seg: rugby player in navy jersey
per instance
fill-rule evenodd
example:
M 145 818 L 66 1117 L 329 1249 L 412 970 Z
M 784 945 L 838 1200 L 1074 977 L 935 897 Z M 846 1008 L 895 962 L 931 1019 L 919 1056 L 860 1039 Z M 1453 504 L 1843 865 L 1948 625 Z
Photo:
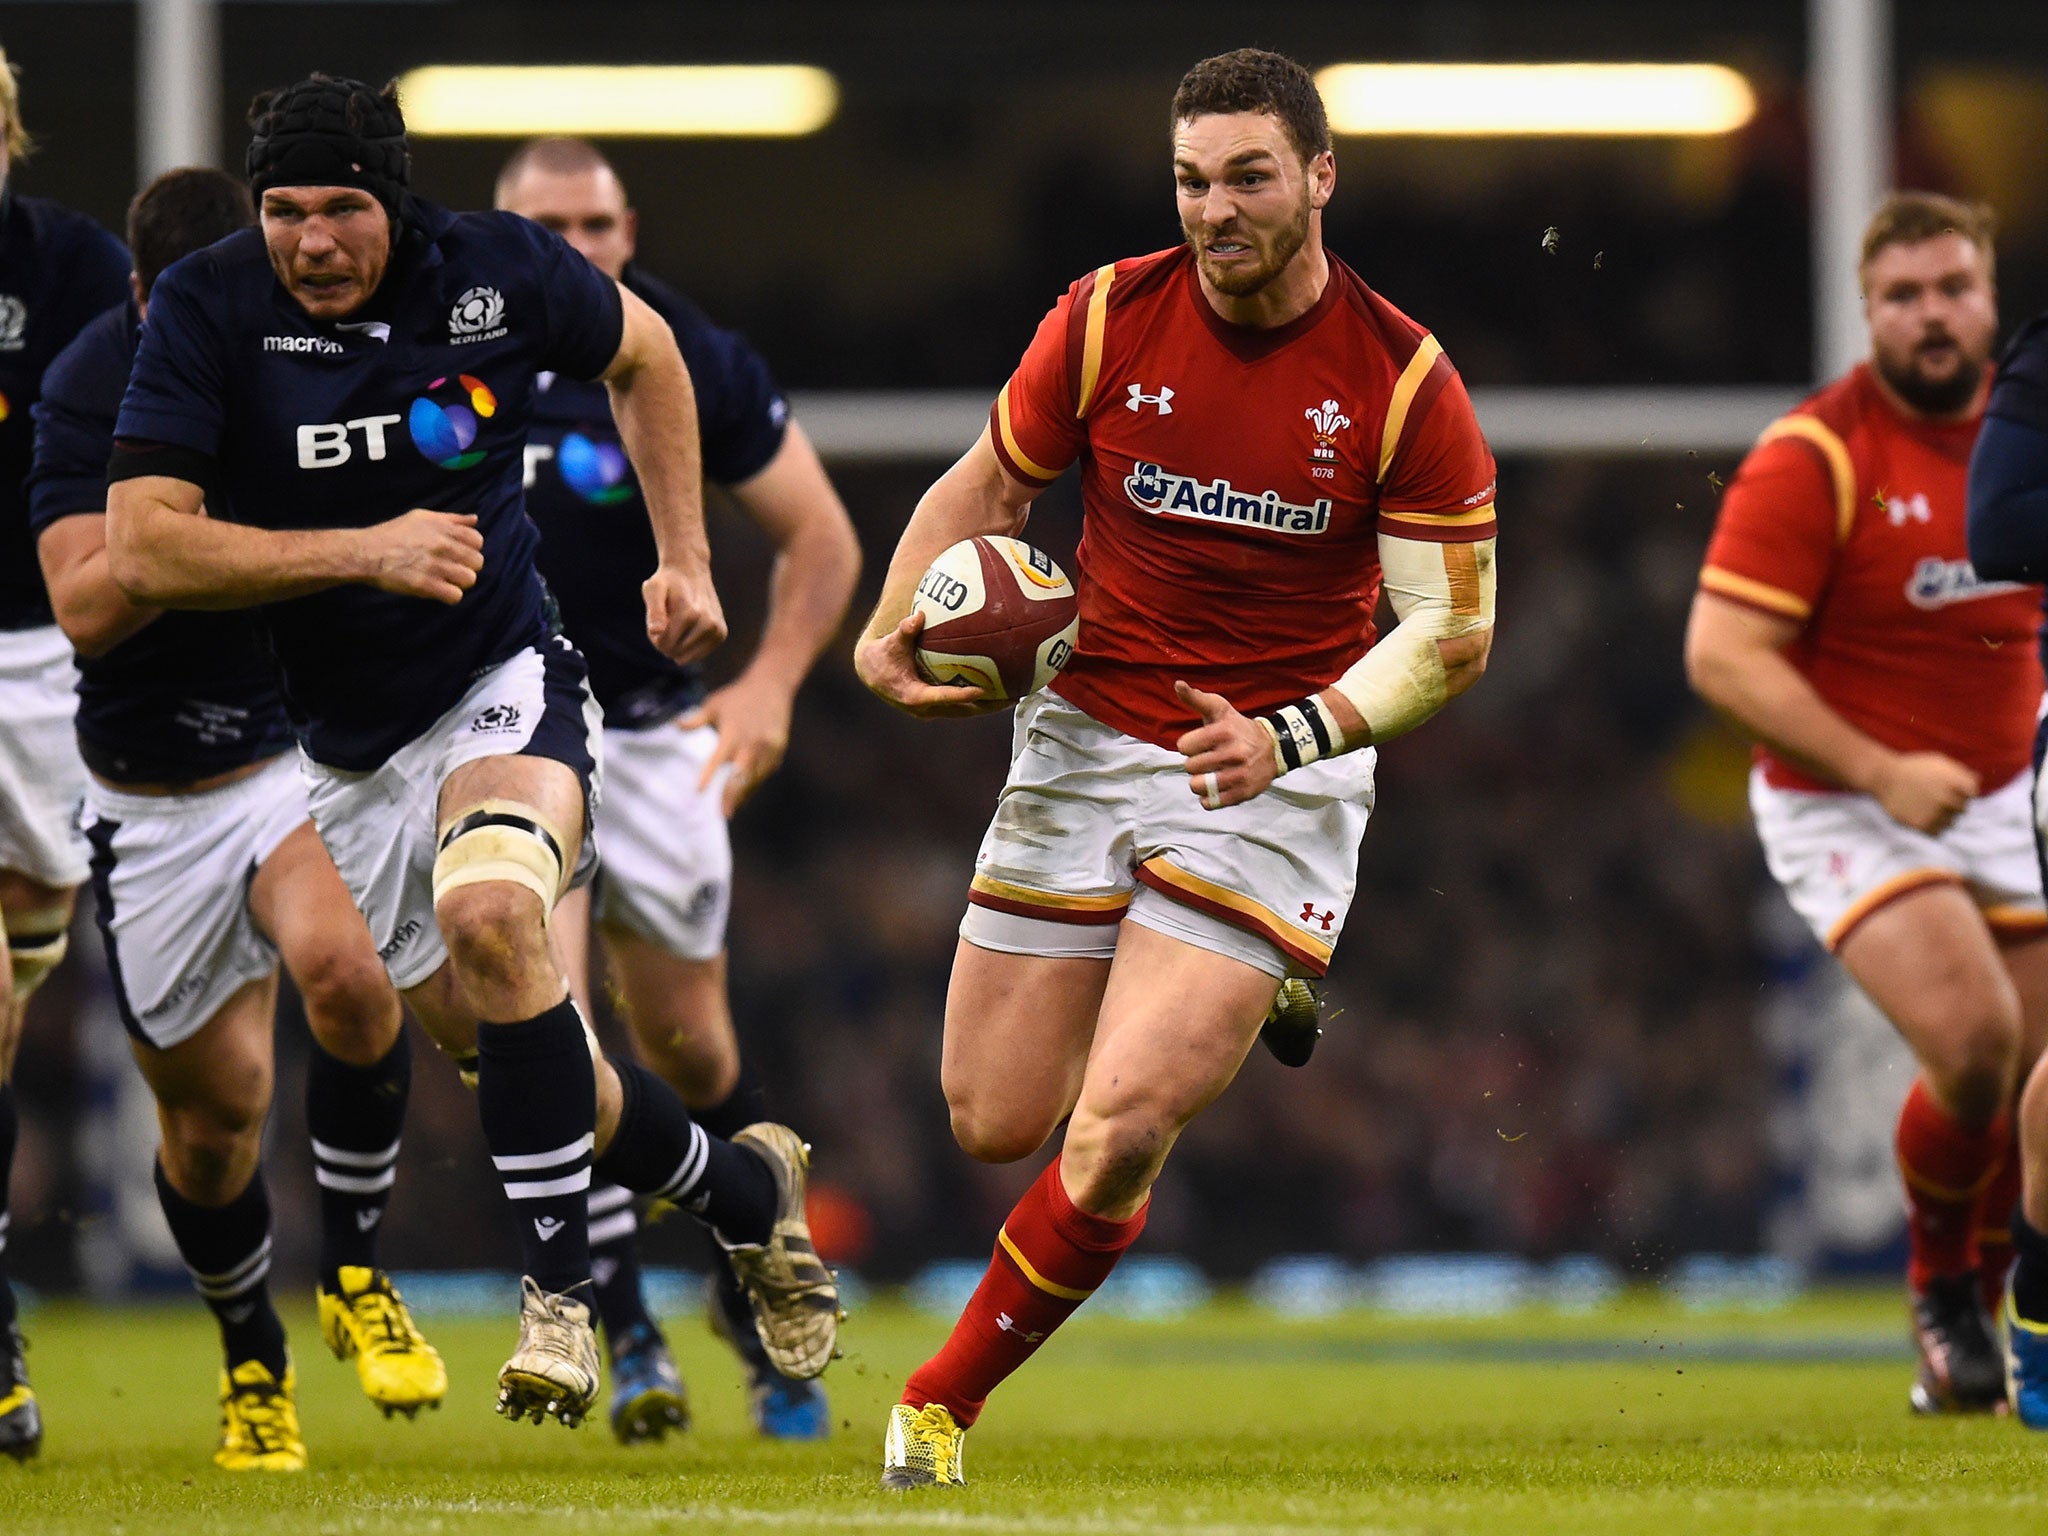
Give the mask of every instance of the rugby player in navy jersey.
M 24 483 L 32 454 L 32 411 L 47 366 L 85 323 L 124 295 L 129 261 L 118 241 L 85 216 L 14 190 L 11 168 L 30 151 L 13 68 L 0 50 L 0 928 L 7 941 L 0 949 L 0 1452 L 22 1460 L 36 1453 L 43 1435 L 40 1413 L 28 1379 L 6 1266 L 10 1219 L 7 1196 L 18 1125 L 12 1074 L 26 1003 L 65 952 L 75 890 L 87 875 L 85 847 L 75 824 L 85 776 L 72 735 L 76 680 L 69 644 L 53 621 L 28 528 Z
M 589 660 L 591 687 L 605 714 L 606 789 L 595 814 L 601 863 L 595 889 L 597 925 L 613 994 L 644 1060 L 677 1090 L 700 1125 L 723 1136 L 766 1117 L 764 1096 L 740 1049 L 728 1004 L 725 947 L 732 864 L 727 818 L 784 756 L 796 690 L 843 620 L 859 570 L 859 547 L 847 514 L 764 362 L 738 334 L 714 326 L 696 305 L 634 264 L 636 215 L 612 166 L 587 141 L 560 138 L 532 141 L 508 160 L 497 181 L 496 205 L 542 223 L 662 315 L 676 336 L 696 393 L 704 472 L 771 536 L 777 552 L 762 643 L 742 674 L 707 697 L 696 667 L 678 665 L 650 644 L 633 601 L 639 577 L 656 559 L 647 516 L 601 387 L 543 374 L 527 448 L 527 510 L 541 531 L 540 567 L 559 603 L 564 631 Z M 596 1294 L 613 1368 L 612 1429 L 629 1444 L 687 1422 L 681 1382 L 640 1289 L 636 1216 L 627 1190 L 599 1182 L 588 1197 Z M 756 1427 L 775 1438 L 817 1438 L 830 1432 L 823 1388 L 780 1375 L 757 1343 L 737 1278 L 719 1264 L 711 1297 L 713 1326 L 742 1355 Z M 588 1007 L 587 892 L 565 898 L 556 922 L 573 988 Z
M 594 863 L 586 816 L 598 784 L 599 720 L 579 653 L 556 631 L 522 502 L 523 450 L 539 373 L 604 380 L 653 523 L 659 561 L 642 585 L 649 639 L 676 661 L 696 660 L 723 638 L 724 622 L 707 573 L 691 383 L 665 322 L 547 231 L 506 213 L 452 213 L 411 197 L 404 125 L 394 93 L 317 74 L 257 100 L 247 164 L 261 228 L 184 259 L 160 277 L 116 430 L 106 529 L 111 572 L 130 598 L 156 606 L 223 608 L 262 604 L 303 756 L 314 820 L 398 988 L 445 1050 L 475 1054 L 481 1122 L 520 1232 L 525 1267 L 519 1345 L 500 1374 L 499 1411 L 580 1423 L 599 1389 L 585 1199 L 592 1175 L 678 1201 L 713 1228 L 743 1278 L 761 1341 L 784 1371 L 816 1376 L 834 1351 L 838 1295 L 803 1225 L 805 1150 L 792 1131 L 763 1121 L 724 1141 L 695 1125 L 671 1088 L 636 1064 L 599 1055 L 550 950 L 552 906 Z M 200 515 L 215 484 L 235 520 Z
M 1970 566 L 1983 581 L 2048 582 L 2048 312 L 2034 317 L 2013 339 L 2000 362 L 1969 465 L 1967 523 Z M 2009 1220 L 2014 1261 L 2003 1305 L 2007 1397 L 2010 1408 L 2029 1428 L 2048 1431 L 2048 1056 L 2035 1063 L 2022 1089 L 2017 1118 L 2022 1191 Z M 2048 851 L 2048 720 L 2035 737 L 2033 806 L 2037 848 Z M 2043 632 L 2043 656 L 2048 659 L 2048 632 Z
M 313 1037 L 305 1100 L 322 1212 L 319 1312 L 329 1347 L 356 1362 L 362 1388 L 388 1414 L 440 1403 L 447 1374 L 375 1260 L 376 1234 L 391 1193 L 411 1075 L 398 997 L 314 827 L 267 643 L 251 611 L 165 612 L 130 602 L 109 575 L 105 549 L 106 472 L 116 420 L 156 277 L 175 260 L 254 224 L 254 207 L 243 183 L 216 170 L 184 169 L 163 174 L 137 195 L 128 215 L 134 296 L 90 323 L 50 367 L 38 407 L 30 516 L 55 615 L 79 654 L 78 743 L 90 773 L 85 816 L 98 920 L 132 1050 L 158 1104 L 162 1140 L 154 1179 L 170 1232 L 222 1335 L 221 1440 L 214 1460 L 228 1470 L 300 1470 L 306 1463 L 284 1330 L 269 1296 L 270 1212 L 260 1161 L 273 1077 L 273 1025 L 280 960 L 298 986 Z M 207 510 L 227 515 L 217 492 Z

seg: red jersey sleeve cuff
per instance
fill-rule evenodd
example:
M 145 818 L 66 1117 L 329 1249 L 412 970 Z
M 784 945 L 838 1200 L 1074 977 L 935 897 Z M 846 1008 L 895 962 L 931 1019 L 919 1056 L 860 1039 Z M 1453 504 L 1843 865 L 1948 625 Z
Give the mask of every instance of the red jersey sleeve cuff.
M 1779 617 L 1804 621 L 1812 615 L 1811 603 L 1796 594 L 1762 581 L 1716 566 L 1708 565 L 1701 572 L 1699 583 L 1701 589 L 1744 606 Z
M 990 439 L 999 461 L 1007 473 L 1020 482 L 1040 488 L 1047 487 L 1057 480 L 1064 466 L 1047 467 L 1034 460 L 1019 443 L 1012 423 L 1009 402 L 1009 389 L 1005 386 L 990 412 Z
M 1494 504 L 1489 502 L 1477 508 L 1458 507 L 1438 511 L 1380 510 L 1378 520 L 1378 532 L 1389 536 L 1432 542 L 1475 542 L 1496 537 L 1497 521 Z

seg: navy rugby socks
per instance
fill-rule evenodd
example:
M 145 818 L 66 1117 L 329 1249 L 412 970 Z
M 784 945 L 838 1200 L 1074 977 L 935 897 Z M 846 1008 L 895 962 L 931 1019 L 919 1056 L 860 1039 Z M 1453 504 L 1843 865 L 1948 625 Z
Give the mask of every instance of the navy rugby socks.
M 630 1189 L 676 1202 L 694 1214 L 730 1245 L 765 1243 L 772 1232 L 777 1203 L 774 1175 L 761 1157 L 709 1134 L 696 1122 L 670 1086 L 634 1061 L 611 1058 L 623 1086 L 623 1104 L 618 1129 L 596 1169 L 599 1177 Z
M 598 1178 L 588 1193 L 589 1241 L 597 1310 L 611 1348 L 616 1351 L 633 1328 L 653 1322 L 643 1295 L 638 1234 L 639 1224 L 632 1191 Z
M 559 1295 L 591 1280 L 587 1205 L 595 1127 L 595 1072 L 581 1019 L 572 1000 L 566 999 L 533 1018 L 513 1023 L 481 1023 L 478 1028 L 479 1110 L 483 1133 L 519 1225 L 525 1271 L 543 1291 Z
M 271 1265 L 270 1208 L 263 1176 L 259 1168 L 242 1192 L 222 1207 L 205 1207 L 188 1200 L 170 1185 L 159 1160 L 153 1169 L 158 1198 L 177 1247 L 196 1288 L 219 1322 L 226 1362 L 230 1369 L 248 1360 L 260 1361 L 281 1384 L 288 1364 L 285 1332 L 271 1301 L 267 1281 Z
M 2034 1323 L 2048 1323 L 2048 1237 L 2028 1223 L 2021 1209 L 2016 1206 L 2011 1216 L 2010 1231 L 2017 1259 L 2010 1283 L 2011 1299 L 2015 1310 L 2021 1318 Z
M 16 1303 L 7 1274 L 6 1256 L 11 1224 L 9 1197 L 12 1165 L 18 1131 L 18 1113 L 15 1093 L 11 1082 L 0 1082 L 0 1331 L 15 1321 Z
M 306 1118 L 314 1158 L 321 1220 L 320 1276 L 328 1290 L 340 1293 L 339 1269 L 345 1266 L 375 1267 L 378 1230 L 392 1192 L 411 1080 L 412 1062 L 410 1040 L 402 1028 L 390 1050 L 379 1061 L 365 1066 L 344 1062 L 312 1042 L 306 1085 Z

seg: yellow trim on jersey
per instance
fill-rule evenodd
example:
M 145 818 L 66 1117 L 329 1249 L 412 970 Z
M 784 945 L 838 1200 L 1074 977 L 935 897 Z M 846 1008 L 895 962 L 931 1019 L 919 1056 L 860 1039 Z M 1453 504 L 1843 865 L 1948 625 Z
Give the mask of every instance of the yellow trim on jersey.
M 1443 351 L 1433 335 L 1426 334 L 1394 386 L 1384 424 L 1376 481 L 1383 484 L 1388 474 L 1414 397 Z
M 1473 526 L 1494 521 L 1497 515 L 1494 502 L 1489 501 L 1480 507 L 1469 511 L 1437 512 L 1412 512 L 1393 510 L 1383 510 L 1380 515 L 1384 519 L 1437 527 L 1452 527 Z
M 1706 566 L 1700 574 L 1699 585 L 1705 590 L 1795 619 L 1803 620 L 1811 616 L 1811 606 L 1796 595 L 1761 582 L 1718 567 Z
M 1111 263 L 1098 268 L 1086 319 L 1082 368 L 1075 413 L 1077 419 L 1085 419 L 1099 380 L 1106 323 L 1107 298 L 1115 277 L 1115 265 Z
M 1829 465 L 1837 506 L 1837 543 L 1846 543 L 1856 512 L 1856 474 L 1848 448 L 1842 438 L 1818 418 L 1807 414 L 1795 413 L 1780 418 L 1765 429 L 1758 440 L 1758 446 L 1786 436 L 1800 437 L 1820 448 Z
M 1052 1281 L 1039 1272 L 1022 1253 L 1004 1228 L 999 1228 L 998 1241 L 1033 1286 L 1057 1298 L 1078 1302 L 1086 1300 L 1093 1292 L 1064 1286 Z
M 1129 891 L 1102 895 L 1075 895 L 1043 891 L 1009 883 L 978 873 L 971 879 L 971 888 L 984 894 L 1024 904 L 1067 910 L 1088 911 L 1113 911 L 1128 906 L 1132 898 Z
M 1014 463 L 1027 474 L 1038 479 L 1051 481 L 1058 479 L 1059 471 L 1042 467 L 1025 454 L 1018 442 L 1013 428 L 1008 400 L 1008 387 L 1006 383 L 998 396 L 997 415 L 1004 446 Z
M 1145 861 L 1142 867 L 1170 885 L 1246 916 L 1277 937 L 1283 937 L 1326 966 L 1334 952 L 1334 946 L 1317 939 L 1256 900 L 1196 875 L 1171 863 L 1162 855 Z

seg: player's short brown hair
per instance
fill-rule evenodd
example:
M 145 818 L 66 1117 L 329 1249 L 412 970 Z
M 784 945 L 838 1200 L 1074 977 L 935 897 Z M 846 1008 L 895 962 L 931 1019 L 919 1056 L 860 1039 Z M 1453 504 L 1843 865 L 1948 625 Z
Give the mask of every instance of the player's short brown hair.
M 145 300 L 161 272 L 175 261 L 257 223 L 255 207 L 247 186 L 239 179 L 214 169 L 189 167 L 170 170 L 153 179 L 131 202 L 125 227 L 136 275 Z
M 1304 162 L 1332 149 L 1331 136 L 1325 106 L 1313 79 L 1303 66 L 1282 54 L 1248 47 L 1202 60 L 1185 73 L 1172 100 L 1171 121 L 1173 127 L 1202 116 L 1246 112 L 1269 114 L 1279 119 Z
M 1864 272 L 1881 251 L 1895 245 L 1912 244 L 1950 234 L 1959 235 L 1973 243 L 1983 256 L 1987 277 L 1995 275 L 1996 212 L 1987 204 L 1967 201 L 1937 193 L 1908 190 L 1889 193 L 1864 230 L 1858 272 Z
M 550 136 L 529 140 L 514 152 L 502 166 L 495 183 L 495 201 L 502 205 L 523 175 L 531 168 L 552 175 L 576 175 L 600 169 L 616 171 L 600 150 L 587 139 L 563 136 Z
M 26 158 L 35 148 L 34 140 L 25 128 L 20 106 L 18 70 L 9 60 L 4 49 L 0 47 L 0 133 L 4 133 L 5 146 L 10 156 L 17 159 Z

